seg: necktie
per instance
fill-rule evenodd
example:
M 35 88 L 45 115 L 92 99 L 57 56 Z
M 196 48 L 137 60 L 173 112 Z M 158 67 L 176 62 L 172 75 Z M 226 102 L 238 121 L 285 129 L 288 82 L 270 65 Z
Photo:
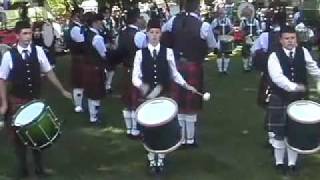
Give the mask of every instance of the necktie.
M 289 53 L 289 57 L 292 62 L 293 59 L 293 52 L 291 50 Z
M 153 51 L 153 59 L 156 60 L 157 56 L 157 52 L 155 48 Z
M 27 61 L 30 59 L 29 52 L 27 49 L 25 49 L 22 51 L 23 59 Z

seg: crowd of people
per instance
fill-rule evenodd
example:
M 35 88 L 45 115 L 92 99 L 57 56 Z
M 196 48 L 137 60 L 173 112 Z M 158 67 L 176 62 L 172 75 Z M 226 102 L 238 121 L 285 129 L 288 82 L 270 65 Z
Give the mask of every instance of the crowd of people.
M 220 74 L 229 74 L 230 55 L 233 51 L 233 44 L 238 33 L 234 27 L 238 26 L 242 35 L 239 42 L 243 45 L 241 55 L 243 63 L 243 71 L 248 72 L 254 68 L 261 72 L 261 84 L 258 96 L 259 103 L 266 111 L 266 128 L 270 144 L 274 152 L 275 167 L 283 173 L 295 174 L 298 153 L 287 146 L 284 140 L 286 136 L 287 120 L 286 109 L 289 104 L 297 100 L 307 98 L 307 73 L 311 74 L 320 83 L 320 70 L 309 52 L 310 47 L 304 47 L 311 40 L 303 41 L 302 36 L 306 29 L 300 15 L 295 15 L 295 20 L 293 24 L 289 23 L 280 11 L 264 16 L 257 12 L 253 4 L 245 3 L 239 7 L 239 17 L 235 17 L 229 13 L 224 5 L 217 6 L 216 15 L 211 22 L 205 22 L 200 15 L 200 6 L 199 1 L 187 0 L 183 10 L 174 16 L 167 17 L 155 10 L 151 10 L 148 23 L 137 8 L 128 9 L 125 16 L 114 18 L 112 9 L 105 7 L 100 8 L 98 12 L 84 12 L 82 8 L 77 8 L 72 11 L 70 19 L 64 35 L 64 42 L 70 51 L 71 61 L 71 78 L 72 94 L 65 90 L 55 75 L 53 70 L 55 66 L 54 39 L 47 43 L 42 32 L 45 24 L 50 22 L 30 24 L 26 21 L 20 21 L 16 24 L 15 31 L 18 37 L 18 43 L 3 55 L 0 70 L 0 96 L 1 102 L 0 113 L 5 115 L 5 123 L 14 145 L 18 162 L 17 177 L 22 178 L 29 176 L 26 164 L 26 146 L 21 143 L 15 132 L 16 127 L 12 127 L 13 116 L 20 106 L 40 97 L 41 83 L 41 75 L 46 75 L 49 79 L 66 98 L 73 99 L 75 113 L 85 113 L 83 103 L 85 98 L 88 102 L 89 123 L 96 126 L 103 120 L 99 113 L 102 109 L 101 102 L 106 95 L 114 93 L 112 87 L 112 82 L 116 68 L 118 73 L 122 73 L 121 97 L 123 104 L 122 112 L 126 134 L 129 138 L 144 141 L 144 134 L 145 128 L 137 122 L 136 110 L 143 102 L 162 96 L 169 97 L 178 103 L 177 121 L 181 138 L 181 147 L 198 147 L 198 143 L 195 135 L 197 130 L 198 114 L 202 108 L 202 97 L 198 95 L 204 90 L 203 72 L 203 64 L 209 52 L 217 53 L 217 67 Z M 147 150 L 148 167 L 151 173 L 160 173 L 164 170 L 166 153 Z M 46 176 L 41 159 L 41 150 L 33 150 L 36 174 L 40 176 Z M 7 82 L 13 85 L 7 93 Z

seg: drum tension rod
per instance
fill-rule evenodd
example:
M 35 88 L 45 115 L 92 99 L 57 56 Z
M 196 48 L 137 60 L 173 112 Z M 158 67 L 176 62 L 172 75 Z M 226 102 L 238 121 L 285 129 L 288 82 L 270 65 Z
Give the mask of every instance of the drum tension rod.
M 46 137 L 49 142 L 50 140 L 50 139 L 48 135 L 41 125 L 38 125 L 38 126 L 42 132 Z
M 28 131 L 26 131 L 26 134 L 28 138 L 31 142 L 33 145 L 33 146 L 37 146 L 37 145 L 33 140 L 31 136 L 30 136 Z

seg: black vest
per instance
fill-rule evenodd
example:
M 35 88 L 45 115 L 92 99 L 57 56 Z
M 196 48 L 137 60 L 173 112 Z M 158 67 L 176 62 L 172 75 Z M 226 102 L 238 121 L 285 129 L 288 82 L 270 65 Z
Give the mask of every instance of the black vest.
M 141 65 L 142 77 L 142 81 L 150 86 L 152 90 L 156 85 L 160 84 L 165 88 L 163 89 L 168 89 L 170 80 L 170 68 L 167 59 L 167 51 L 166 47 L 162 46 L 161 46 L 158 54 L 156 60 L 154 60 L 148 48 L 143 48 L 142 51 L 142 61 Z
M 249 35 L 250 33 L 250 26 L 248 20 L 245 20 L 243 21 L 245 25 L 244 28 L 245 35 Z M 251 30 L 252 34 L 253 35 L 258 35 L 257 32 L 257 28 L 258 28 L 255 23 L 255 19 L 250 20 L 253 22 L 251 22 L 252 24 L 252 32 Z
M 12 48 L 10 51 L 12 59 L 13 65 L 13 67 L 9 75 L 9 79 L 12 83 L 12 87 L 10 91 L 11 94 L 17 97 L 22 98 L 38 98 L 40 95 L 41 78 L 40 75 L 41 74 L 40 69 L 40 65 L 37 54 L 36 48 L 33 44 L 32 47 L 32 52 L 31 52 L 29 60 L 23 60 L 21 55 L 18 51 L 17 48 Z
M 213 29 L 216 30 L 220 33 L 219 34 L 215 34 L 216 38 L 218 35 L 223 35 L 223 28 L 223 24 L 225 24 L 224 27 L 225 28 L 224 31 L 225 31 L 224 33 L 227 34 L 231 31 L 231 29 L 230 25 L 227 25 L 227 18 L 224 18 L 224 21 L 223 19 L 221 23 L 221 19 L 220 21 L 218 17 L 217 20 L 217 26 Z
M 78 27 L 81 29 L 81 34 L 85 35 L 85 31 L 86 31 L 84 27 L 82 27 L 77 24 L 73 22 L 71 22 L 69 26 L 68 33 L 69 38 L 67 38 L 67 45 L 70 49 L 70 52 L 73 54 L 83 54 L 84 52 L 85 47 L 84 46 L 84 42 L 75 42 L 73 39 L 72 41 L 71 34 L 71 30 L 75 27 L 77 26 Z
M 118 49 L 120 53 L 121 51 L 123 61 L 123 65 L 127 67 L 133 67 L 133 64 L 135 53 L 138 49 L 135 44 L 134 41 L 135 34 L 139 31 L 138 30 L 134 28 L 127 26 L 125 29 L 120 31 L 119 35 L 118 44 Z
M 282 48 L 281 48 L 276 51 L 276 55 L 278 58 L 284 75 L 291 81 L 296 83 L 303 84 L 307 87 L 308 84 L 307 79 L 306 60 L 305 62 L 304 53 L 302 47 L 298 47 L 297 46 L 293 62 L 288 56 L 287 56 Z M 298 93 L 292 92 L 290 93 L 277 86 L 275 83 L 271 82 L 272 93 L 274 93 L 278 95 L 282 98 L 287 101 L 291 101 L 303 98 L 306 96 L 306 93 Z
M 182 57 L 186 58 L 188 61 L 193 62 L 198 62 L 202 63 L 208 51 L 208 48 L 205 40 L 203 40 L 200 36 L 200 32 L 202 24 L 201 20 L 197 19 L 197 18 L 190 15 L 182 14 L 177 16 L 176 16 L 173 22 L 173 24 L 172 31 L 174 40 L 173 41 L 173 49 L 175 54 L 176 60 L 179 60 L 181 56 Z
M 102 57 L 100 55 L 94 46 L 92 44 L 94 36 L 95 38 L 96 33 L 90 30 L 87 33 L 86 40 L 85 38 L 85 43 L 87 46 L 85 50 L 85 53 L 87 58 L 85 59 L 85 63 L 90 64 L 96 65 L 98 66 L 102 65 L 103 61 Z

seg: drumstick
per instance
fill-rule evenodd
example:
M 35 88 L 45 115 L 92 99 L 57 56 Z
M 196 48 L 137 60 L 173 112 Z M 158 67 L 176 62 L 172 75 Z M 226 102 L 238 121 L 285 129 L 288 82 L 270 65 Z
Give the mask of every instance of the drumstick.
M 205 101 L 208 101 L 210 99 L 211 95 L 209 92 L 202 93 L 198 91 L 196 91 L 192 92 L 198 95 L 203 97 L 201 98 Z

